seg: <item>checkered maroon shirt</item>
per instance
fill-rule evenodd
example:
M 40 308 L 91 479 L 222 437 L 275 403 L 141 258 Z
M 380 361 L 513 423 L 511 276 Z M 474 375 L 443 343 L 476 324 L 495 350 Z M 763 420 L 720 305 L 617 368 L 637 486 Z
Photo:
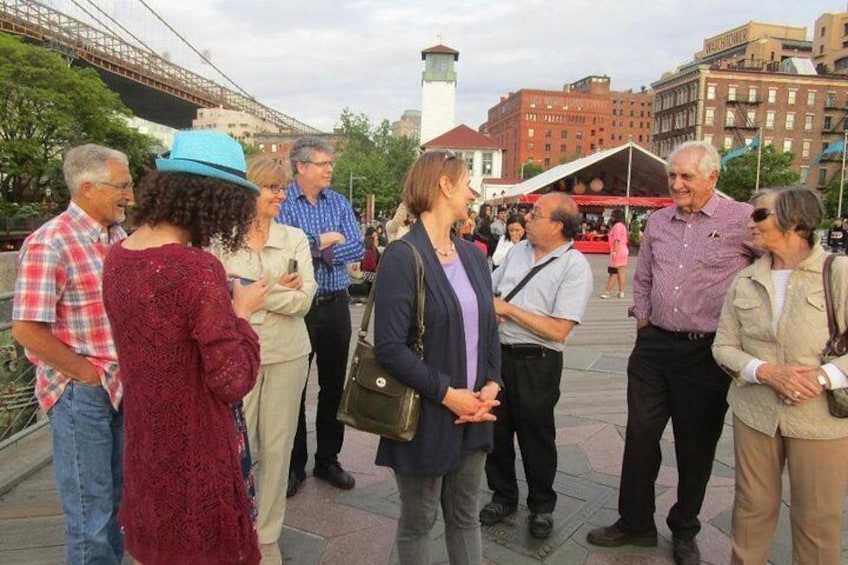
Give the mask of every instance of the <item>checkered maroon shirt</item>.
M 117 354 L 102 299 L 101 280 L 103 261 L 111 244 L 118 242 L 127 236 L 121 226 L 112 226 L 108 231 L 108 245 L 102 241 L 107 237 L 107 230 L 72 202 L 67 210 L 47 223 L 27 238 L 20 252 L 12 319 L 47 323 L 56 337 L 73 351 L 87 358 L 98 369 L 102 385 L 109 395 L 112 404 L 117 410 L 123 393 L 118 371 Z M 39 359 L 31 351 L 26 354 L 36 367 L 36 396 L 42 409 L 46 412 L 55 404 L 70 379 Z

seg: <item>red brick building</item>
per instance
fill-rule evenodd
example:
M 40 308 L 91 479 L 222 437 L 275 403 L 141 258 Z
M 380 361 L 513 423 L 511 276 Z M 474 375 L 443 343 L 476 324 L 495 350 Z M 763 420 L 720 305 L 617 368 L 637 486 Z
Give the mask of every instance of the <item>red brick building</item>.
M 589 76 L 579 81 L 566 85 L 562 91 L 523 89 L 501 98 L 498 104 L 489 110 L 488 119 L 479 129 L 505 149 L 503 167 L 503 178 L 520 178 L 523 166 L 531 162 L 546 169 L 582 156 L 597 150 L 621 145 L 631 139 L 642 147 L 649 148 L 653 97 L 652 92 L 610 92 L 610 78 L 605 76 Z

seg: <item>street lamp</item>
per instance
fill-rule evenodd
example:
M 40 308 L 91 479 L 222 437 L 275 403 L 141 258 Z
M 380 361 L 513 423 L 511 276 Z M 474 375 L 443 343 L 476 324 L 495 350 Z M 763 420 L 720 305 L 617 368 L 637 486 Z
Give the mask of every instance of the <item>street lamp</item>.
M 360 176 L 354 176 L 352 171 L 349 176 L 349 201 L 353 207 L 353 184 L 354 180 L 366 180 L 366 177 Z

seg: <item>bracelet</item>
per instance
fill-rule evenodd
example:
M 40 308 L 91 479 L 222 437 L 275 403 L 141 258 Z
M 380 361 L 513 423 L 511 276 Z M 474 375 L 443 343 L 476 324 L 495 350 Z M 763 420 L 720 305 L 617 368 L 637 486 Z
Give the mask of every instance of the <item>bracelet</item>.
M 815 374 L 818 382 L 821 387 L 826 390 L 830 390 L 832 385 L 829 376 L 826 371 L 820 367 L 815 370 Z

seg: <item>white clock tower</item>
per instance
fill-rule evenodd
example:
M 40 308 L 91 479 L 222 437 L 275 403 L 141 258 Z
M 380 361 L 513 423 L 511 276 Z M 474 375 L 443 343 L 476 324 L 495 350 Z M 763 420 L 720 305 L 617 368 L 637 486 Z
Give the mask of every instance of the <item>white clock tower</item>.
M 440 44 L 422 51 L 421 56 L 426 65 L 422 75 L 422 104 L 420 138 L 421 145 L 452 129 L 455 125 L 455 104 L 456 80 L 455 63 L 459 57 L 459 52 L 444 45 Z

